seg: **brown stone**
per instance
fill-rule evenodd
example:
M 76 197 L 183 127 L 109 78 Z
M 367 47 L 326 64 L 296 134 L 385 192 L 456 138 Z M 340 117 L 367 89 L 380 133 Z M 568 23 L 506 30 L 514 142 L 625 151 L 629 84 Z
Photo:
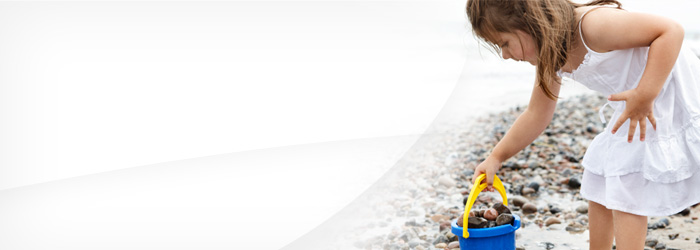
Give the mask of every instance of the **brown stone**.
M 462 213 L 457 219 L 457 224 L 459 227 L 463 227 L 463 220 L 464 214 Z
M 558 219 L 554 217 L 552 217 L 548 218 L 548 219 L 544 221 L 545 226 L 549 226 L 553 224 L 561 224 L 561 221 Z
M 498 212 L 493 208 L 489 208 L 491 209 L 486 210 L 484 214 L 484 218 L 490 221 L 495 221 L 498 216 Z
M 527 202 L 529 203 L 525 203 L 522 207 L 522 210 L 524 214 L 532 214 L 537 212 L 537 208 L 534 204 Z

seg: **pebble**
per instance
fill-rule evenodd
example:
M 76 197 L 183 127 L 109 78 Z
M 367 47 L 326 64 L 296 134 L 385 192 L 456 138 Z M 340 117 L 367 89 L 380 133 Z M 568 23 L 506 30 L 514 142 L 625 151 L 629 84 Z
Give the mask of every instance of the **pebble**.
M 651 229 L 656 229 L 665 228 L 670 225 L 670 220 L 667 218 L 663 218 L 651 224 L 648 224 L 648 228 Z
M 432 221 L 437 222 L 441 222 L 439 221 L 446 219 L 444 218 L 445 216 L 441 214 L 437 214 L 435 215 L 434 215 L 430 217 Z
M 536 212 L 537 212 L 537 207 L 533 204 L 528 202 L 523 205 L 522 208 L 524 214 L 532 214 Z
M 545 249 L 550 250 L 555 248 L 555 244 L 554 244 L 550 242 L 543 242 L 545 243 L 541 243 L 541 244 Z
M 447 246 L 447 248 L 452 249 L 461 247 L 459 246 L 459 242 L 457 241 L 452 241 L 454 242 L 450 242 Z
M 677 213 L 677 215 L 686 216 L 688 216 L 690 214 L 690 210 L 691 209 L 687 208 L 681 211 L 682 212 Z
M 446 187 L 452 187 L 456 186 L 456 182 L 452 177 L 448 176 L 442 176 L 438 179 L 438 183 Z
M 536 192 L 533 188 L 528 187 L 524 187 L 521 192 L 524 195 L 528 195 L 532 194 Z
M 501 225 L 510 224 L 514 221 L 514 217 L 513 215 L 508 213 L 504 213 L 499 215 L 496 220 L 496 224 L 499 226 Z
M 458 239 L 459 238 L 450 231 L 448 231 L 445 235 L 446 238 L 450 241 L 454 241 Z
M 674 233 L 676 234 L 671 234 L 667 237 L 669 237 L 669 240 L 675 240 L 679 235 L 679 233 Z
M 588 205 L 586 204 L 587 205 L 582 205 L 576 208 L 576 212 L 583 214 L 587 214 L 588 212 Z
M 660 242 L 661 243 L 659 243 L 654 246 L 654 249 L 660 250 L 658 249 L 666 249 L 666 245 L 665 244 Z
M 554 206 L 550 208 L 549 211 L 553 214 L 557 214 L 561 212 L 561 208 L 560 210 L 558 207 L 554 207 Z
M 504 213 L 510 214 L 511 212 L 509 208 L 502 203 L 497 203 L 492 207 L 498 212 L 499 216 L 501 214 L 506 214 Z
M 486 211 L 484 214 L 484 218 L 490 221 L 495 221 L 498 216 L 498 213 L 496 209 L 492 208 L 491 208 L 487 210 Z
M 440 231 L 443 231 L 451 228 L 451 222 L 449 221 L 443 221 L 445 222 L 441 222 L 439 228 Z
M 567 184 L 569 188 L 573 189 L 577 189 L 580 188 L 581 184 L 578 178 L 573 177 L 571 178 L 570 178 Z
M 527 187 L 532 189 L 535 191 L 533 192 L 538 192 L 540 187 L 540 183 L 539 185 L 537 182 L 532 182 L 528 184 Z
M 414 248 L 415 248 L 421 244 L 425 242 L 417 238 L 415 238 L 409 241 L 409 247 Z
M 560 224 L 561 222 L 560 220 L 554 217 L 549 217 L 551 218 L 546 219 L 544 223 L 545 223 L 545 226 L 549 226 L 553 224 Z
M 448 245 L 445 243 L 440 243 L 433 245 L 436 247 L 434 248 L 442 249 L 446 248 Z
M 436 239 L 432 242 L 436 247 L 441 244 L 445 244 L 444 245 L 442 248 L 446 247 L 449 240 L 445 235 L 440 234 Z
M 571 222 L 565 229 L 566 231 L 574 233 L 579 233 L 585 231 L 586 229 L 582 224 L 575 222 Z
M 512 203 L 514 206 L 521 207 L 526 203 L 529 201 L 525 198 L 520 196 L 516 196 L 512 198 Z
M 497 225 L 495 221 L 488 221 L 487 227 L 489 228 L 496 227 Z
M 488 225 L 488 221 L 486 219 L 479 217 L 469 217 L 468 220 L 468 227 L 471 228 L 484 228 Z
M 645 246 L 652 247 L 654 247 L 658 242 L 659 241 L 655 238 L 651 236 L 647 236 L 646 240 L 645 241 Z

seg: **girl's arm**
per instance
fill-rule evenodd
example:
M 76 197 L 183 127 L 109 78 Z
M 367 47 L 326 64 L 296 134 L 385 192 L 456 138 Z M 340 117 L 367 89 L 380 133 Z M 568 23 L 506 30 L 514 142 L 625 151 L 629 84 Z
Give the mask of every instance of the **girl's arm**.
M 649 51 L 645 70 L 642 76 L 637 88 L 612 95 L 607 99 L 614 101 L 626 101 L 626 108 L 611 130 L 613 134 L 626 120 L 630 118 L 630 128 L 628 132 L 628 142 L 632 141 L 635 130 L 638 123 L 640 127 L 640 140 L 644 142 L 646 129 L 646 119 L 648 118 L 655 130 L 656 122 L 653 115 L 653 102 L 663 86 L 674 65 L 680 51 L 684 35 L 684 31 L 681 25 L 667 18 L 648 14 L 629 12 L 617 9 L 605 8 L 599 8 L 589 13 L 582 22 L 584 39 L 592 50 L 600 52 L 638 47 L 649 47 Z
M 489 156 L 476 168 L 472 180 L 473 183 L 480 174 L 486 174 L 486 180 L 488 184 L 487 191 L 493 191 L 492 185 L 495 173 L 500 169 L 502 162 L 516 154 L 530 144 L 546 129 L 547 125 L 551 122 L 556 105 L 556 101 L 548 98 L 540 88 L 536 82 L 527 108 L 519 116 L 505 135 L 496 145 Z M 550 85 L 550 89 L 554 95 L 558 95 L 560 90 L 560 85 L 556 83 Z

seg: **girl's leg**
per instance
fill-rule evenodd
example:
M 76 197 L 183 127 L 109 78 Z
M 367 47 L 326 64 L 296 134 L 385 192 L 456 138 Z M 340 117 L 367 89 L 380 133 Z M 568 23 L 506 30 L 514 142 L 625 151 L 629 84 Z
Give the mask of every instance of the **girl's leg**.
M 613 240 L 613 215 L 612 210 L 607 209 L 606 207 L 598 203 L 589 200 L 589 232 L 590 250 L 608 250 L 612 248 Z
M 614 210 L 613 211 L 614 234 L 616 243 L 616 248 L 619 250 L 638 250 L 644 248 L 647 231 L 647 217 L 628 213 L 620 211 Z

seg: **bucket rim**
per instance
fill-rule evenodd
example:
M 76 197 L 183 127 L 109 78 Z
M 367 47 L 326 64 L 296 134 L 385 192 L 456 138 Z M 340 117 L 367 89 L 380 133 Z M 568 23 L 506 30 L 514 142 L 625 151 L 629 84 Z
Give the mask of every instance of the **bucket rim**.
M 514 216 L 514 221 L 513 225 L 509 224 L 499 226 L 491 228 L 480 228 L 476 229 L 468 228 L 469 238 L 475 237 L 480 238 L 490 237 L 508 234 L 520 228 L 521 224 L 521 220 L 519 216 L 515 214 L 511 214 Z M 452 228 L 452 233 L 462 238 L 463 231 L 463 227 L 459 227 L 457 224 L 458 219 L 454 219 L 451 224 Z

